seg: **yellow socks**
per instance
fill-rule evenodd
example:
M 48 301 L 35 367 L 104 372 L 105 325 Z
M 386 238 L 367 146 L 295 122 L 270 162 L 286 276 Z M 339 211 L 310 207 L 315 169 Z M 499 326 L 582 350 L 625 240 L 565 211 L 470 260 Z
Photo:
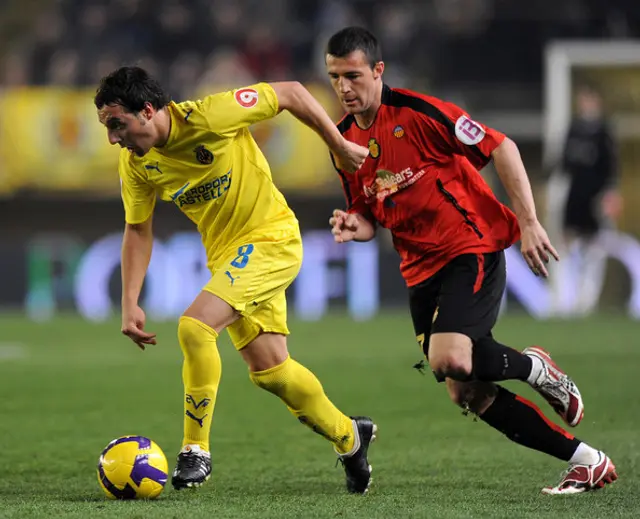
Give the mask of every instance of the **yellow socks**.
M 193 318 L 184 316 L 179 319 L 178 330 L 178 337 L 184 355 L 183 378 L 185 391 L 184 412 L 184 433 L 183 446 L 196 444 L 208 452 L 212 417 L 221 376 L 221 362 L 217 346 L 217 333 L 207 325 Z M 333 443 L 340 454 L 351 451 L 354 445 L 354 430 L 352 420 L 337 409 L 333 403 L 327 398 L 320 383 L 313 373 L 289 357 L 283 363 L 267 370 L 249 373 L 251 380 L 258 386 L 278 396 L 298 420 Z
M 190 317 L 182 316 L 179 321 L 178 328 L 178 337 L 184 355 L 183 372 L 183 381 L 185 390 L 184 415 L 184 432 L 183 445 L 196 444 L 205 450 L 209 452 L 209 441 L 212 417 L 218 388 L 221 376 L 221 362 L 216 341 L 218 336 L 217 332 L 202 322 Z
M 296 418 L 315 432 L 323 436 L 333 443 L 339 453 L 343 454 L 352 450 L 354 443 L 354 432 L 352 420 L 337 409 L 333 403 L 327 398 L 319 381 L 312 372 L 289 357 L 283 363 L 267 370 L 256 372 L 250 372 L 250 377 L 254 384 L 276 395 L 285 403 Z

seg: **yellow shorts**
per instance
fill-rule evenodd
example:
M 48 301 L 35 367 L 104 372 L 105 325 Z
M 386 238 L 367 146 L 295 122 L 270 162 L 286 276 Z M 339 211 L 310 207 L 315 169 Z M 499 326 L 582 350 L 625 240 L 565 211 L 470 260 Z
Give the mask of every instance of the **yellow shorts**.
M 221 298 L 241 314 L 240 318 L 227 328 L 231 339 L 236 349 L 240 350 L 253 340 L 262 332 L 289 334 L 287 323 L 287 307 L 285 291 L 298 274 L 302 261 L 302 241 L 297 226 L 272 231 L 250 234 L 244 240 L 225 250 L 212 269 L 212 278 L 203 289 Z

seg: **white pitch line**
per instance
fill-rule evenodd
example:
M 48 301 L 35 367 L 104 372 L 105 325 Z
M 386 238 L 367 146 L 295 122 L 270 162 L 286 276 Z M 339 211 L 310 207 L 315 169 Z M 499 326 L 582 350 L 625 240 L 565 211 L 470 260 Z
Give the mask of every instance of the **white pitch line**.
M 23 345 L 19 343 L 0 342 L 0 362 L 5 361 L 11 360 L 22 359 L 27 356 L 27 348 Z

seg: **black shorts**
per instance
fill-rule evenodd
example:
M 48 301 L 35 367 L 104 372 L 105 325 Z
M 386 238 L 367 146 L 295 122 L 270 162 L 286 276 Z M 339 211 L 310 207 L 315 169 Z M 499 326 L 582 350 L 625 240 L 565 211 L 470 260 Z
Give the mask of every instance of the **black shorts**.
M 464 334 L 474 341 L 491 336 L 491 331 L 497 320 L 506 283 L 506 265 L 504 251 L 483 254 L 466 254 L 456 257 L 434 275 L 421 283 L 409 288 L 410 310 L 417 339 L 423 348 L 424 354 L 428 358 L 429 337 L 433 333 L 454 332 Z
M 580 236 L 590 237 L 596 234 L 602 227 L 602 223 L 601 219 L 597 213 L 597 198 L 590 196 L 583 196 L 570 194 L 565 205 L 563 219 L 563 225 L 566 232 L 574 233 Z

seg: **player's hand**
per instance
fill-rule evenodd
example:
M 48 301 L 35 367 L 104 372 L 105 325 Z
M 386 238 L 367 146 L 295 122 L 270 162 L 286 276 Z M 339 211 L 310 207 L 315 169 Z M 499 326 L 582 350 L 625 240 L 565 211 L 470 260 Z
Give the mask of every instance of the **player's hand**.
M 351 241 L 355 238 L 359 226 L 359 222 L 357 215 L 348 213 L 344 211 L 336 209 L 333 213 L 333 216 L 330 218 L 329 223 L 332 227 L 331 231 L 334 236 L 335 241 L 338 243 L 343 243 Z
M 351 173 L 357 171 L 364 163 L 369 154 L 369 149 L 345 139 L 344 138 L 340 149 L 333 150 L 334 157 L 337 167 L 342 170 Z
M 137 305 L 130 307 L 123 307 L 122 316 L 122 333 L 130 338 L 140 349 L 145 350 L 145 345 L 147 344 L 156 345 L 156 334 L 145 332 L 144 329 L 146 318 L 144 311 Z
M 533 223 L 521 226 L 521 252 L 523 256 L 533 273 L 539 276 L 548 277 L 548 272 L 545 265 L 549 263 L 550 259 L 550 255 L 557 261 L 559 261 L 559 256 L 556 250 L 551 244 L 546 232 L 539 221 Z

